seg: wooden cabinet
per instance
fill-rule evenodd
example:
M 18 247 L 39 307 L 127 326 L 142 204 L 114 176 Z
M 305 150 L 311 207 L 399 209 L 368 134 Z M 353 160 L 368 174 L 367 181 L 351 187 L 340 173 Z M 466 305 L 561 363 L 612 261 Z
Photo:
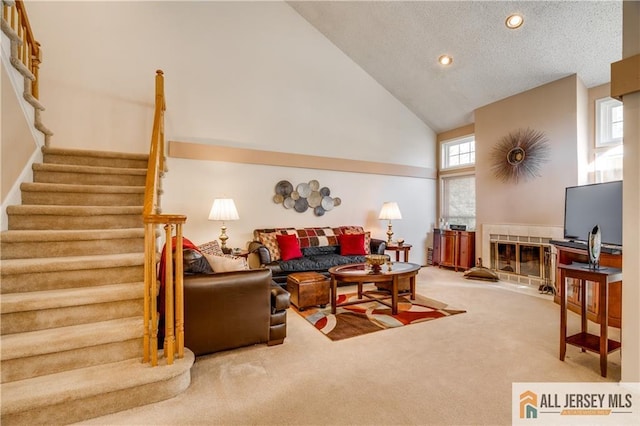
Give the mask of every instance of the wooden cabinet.
M 457 236 L 457 232 L 453 231 L 446 231 L 440 234 L 441 244 L 441 257 L 438 263 L 439 266 L 452 267 L 456 267 L 456 258 Z
M 453 268 L 457 271 L 459 269 L 465 270 L 475 266 L 475 232 L 467 231 L 458 231 L 434 229 L 433 250 L 432 262 L 434 266 L 449 267 Z
M 458 231 L 458 257 L 457 266 L 460 268 L 467 269 L 472 268 L 475 264 L 475 232 L 464 232 Z
M 615 282 L 609 285 L 608 308 L 608 325 L 617 328 L 621 327 L 621 304 L 622 282 Z M 562 264 L 569 265 L 575 262 L 584 263 L 588 263 L 588 257 L 586 249 L 579 249 L 560 246 L 555 246 L 557 250 L 557 264 Z M 586 294 L 587 318 L 592 321 L 598 322 L 598 318 L 600 302 L 599 297 L 599 284 L 594 282 L 587 281 Z M 573 280 L 569 277 L 567 285 L 567 308 L 572 311 L 581 314 L 581 282 L 577 280 Z M 601 253 L 600 260 L 600 265 L 616 268 L 622 268 L 622 254 L 617 254 Z M 560 273 L 558 269 L 556 276 L 556 286 L 558 289 L 561 284 L 560 280 Z M 560 304 L 559 295 L 555 295 L 555 302 Z

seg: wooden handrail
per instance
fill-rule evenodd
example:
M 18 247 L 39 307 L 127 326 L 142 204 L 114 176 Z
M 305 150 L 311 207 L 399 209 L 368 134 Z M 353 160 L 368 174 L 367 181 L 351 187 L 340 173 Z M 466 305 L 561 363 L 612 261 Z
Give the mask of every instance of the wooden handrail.
M 37 99 L 39 98 L 39 68 L 42 58 L 41 54 L 40 43 L 36 41 L 30 25 L 25 5 L 23 0 L 15 0 L 15 4 L 3 3 L 3 17 L 20 39 L 22 43 L 17 52 L 17 56 L 21 63 L 33 74 L 32 87 L 32 96 Z
M 165 171 L 164 118 L 166 107 L 164 92 L 164 76 L 162 70 L 156 70 L 154 119 L 146 179 L 143 215 L 145 234 L 145 271 L 143 360 L 154 366 L 158 365 L 158 334 L 159 314 L 164 316 L 165 324 L 163 348 L 167 364 L 173 364 L 175 355 L 181 359 L 184 355 L 184 319 L 183 284 L 182 227 L 186 221 L 186 216 L 161 214 L 159 206 L 160 179 Z M 164 312 L 158 312 L 158 283 L 156 255 L 156 229 L 159 225 L 164 227 L 166 245 L 164 262 L 165 266 L 163 278 L 165 295 Z M 175 230 L 175 251 L 172 245 L 174 228 Z
M 159 186 L 159 179 L 164 171 L 164 113 L 166 109 L 164 94 L 164 76 L 162 70 L 157 70 L 155 81 L 155 101 L 154 118 L 149 156 L 146 179 L 144 205 L 143 214 L 146 216 L 158 213 L 157 197 Z

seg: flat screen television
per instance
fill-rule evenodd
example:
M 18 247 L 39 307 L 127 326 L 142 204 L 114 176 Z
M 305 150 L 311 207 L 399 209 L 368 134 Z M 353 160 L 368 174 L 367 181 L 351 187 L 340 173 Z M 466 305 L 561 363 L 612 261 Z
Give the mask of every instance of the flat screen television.
M 589 233 L 595 225 L 599 225 L 601 233 L 601 240 L 602 244 L 622 247 L 622 209 L 623 201 L 622 180 L 604 183 L 567 187 L 565 193 L 564 238 L 582 242 L 587 242 Z

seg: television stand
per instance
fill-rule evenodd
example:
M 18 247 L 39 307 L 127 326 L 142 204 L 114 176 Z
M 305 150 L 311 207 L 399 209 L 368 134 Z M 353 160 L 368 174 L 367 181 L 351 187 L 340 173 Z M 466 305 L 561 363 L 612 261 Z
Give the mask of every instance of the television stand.
M 560 247 L 573 248 L 578 250 L 582 250 L 586 251 L 588 248 L 587 243 L 581 241 L 571 240 L 550 240 L 550 244 Z M 601 253 L 607 254 L 618 255 L 622 255 L 622 248 L 618 246 L 608 245 L 601 245 Z

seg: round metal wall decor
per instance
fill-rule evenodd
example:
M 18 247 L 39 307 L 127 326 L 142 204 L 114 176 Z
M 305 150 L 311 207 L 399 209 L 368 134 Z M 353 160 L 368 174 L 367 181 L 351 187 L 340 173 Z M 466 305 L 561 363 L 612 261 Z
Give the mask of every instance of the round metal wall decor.
M 276 194 L 282 195 L 284 197 L 289 196 L 293 190 L 293 185 L 289 182 L 285 180 L 278 182 L 275 189 Z
M 295 211 L 299 212 L 300 213 L 305 212 L 308 208 L 309 206 L 306 198 L 300 198 L 295 201 L 294 207 Z
M 310 210 L 317 216 L 321 216 L 341 204 L 341 199 L 338 197 L 330 197 L 331 190 L 327 187 L 320 187 L 320 183 L 316 180 L 300 183 L 294 187 L 289 181 L 283 180 L 277 183 L 275 187 L 275 194 L 273 198 L 274 203 L 278 204 L 282 204 L 284 208 L 293 210 L 300 213 Z
M 315 207 L 320 206 L 322 199 L 322 197 L 318 191 L 312 191 L 308 198 L 307 199 L 310 207 Z
M 503 182 L 509 182 L 511 181 L 516 183 L 520 180 L 527 180 L 541 176 L 540 172 L 543 163 L 549 160 L 549 144 L 544 132 L 533 130 L 528 128 L 525 130 L 520 129 L 503 137 L 499 143 L 493 148 L 491 155 L 492 164 L 491 168 L 495 176 Z

